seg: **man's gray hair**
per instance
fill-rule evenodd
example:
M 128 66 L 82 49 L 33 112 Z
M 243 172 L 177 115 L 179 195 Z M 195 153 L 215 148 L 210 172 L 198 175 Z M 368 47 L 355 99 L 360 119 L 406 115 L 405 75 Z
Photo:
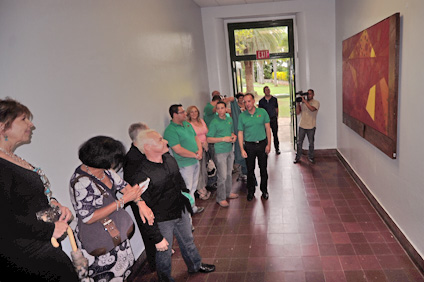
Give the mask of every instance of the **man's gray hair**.
M 136 123 L 131 124 L 128 130 L 129 135 L 132 141 L 134 142 L 136 139 L 140 131 L 145 130 L 150 128 L 144 123 L 140 122 Z
M 135 140 L 134 140 L 136 144 L 135 144 L 137 148 L 141 151 L 141 153 L 145 154 L 145 150 L 144 147 L 147 143 L 148 144 L 152 143 L 152 139 L 149 135 L 151 134 L 149 133 L 157 132 L 156 130 L 150 129 L 147 129 L 139 131 L 139 133 L 135 138 Z

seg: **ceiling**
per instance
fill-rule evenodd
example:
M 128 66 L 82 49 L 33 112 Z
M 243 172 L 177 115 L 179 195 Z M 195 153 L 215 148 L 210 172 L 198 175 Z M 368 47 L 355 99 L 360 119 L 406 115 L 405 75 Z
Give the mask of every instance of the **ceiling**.
M 203 7 L 211 7 L 220 6 L 237 5 L 248 4 L 257 3 L 278 2 L 285 1 L 292 1 L 290 0 L 193 0 L 198 6 Z

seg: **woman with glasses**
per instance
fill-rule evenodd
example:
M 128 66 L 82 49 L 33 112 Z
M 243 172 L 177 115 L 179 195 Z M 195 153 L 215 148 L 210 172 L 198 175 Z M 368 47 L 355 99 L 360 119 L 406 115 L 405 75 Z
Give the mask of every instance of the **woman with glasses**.
M 0 213 L 1 217 L 0 240 L 0 264 L 2 268 L 2 277 L 18 281 L 35 281 L 39 280 L 46 281 L 78 281 L 78 277 L 69 258 L 60 247 L 54 248 L 51 242 L 52 238 L 58 239 L 67 231 L 68 223 L 72 217 L 72 213 L 68 208 L 61 205 L 52 195 L 49 182 L 42 170 L 15 154 L 15 150 L 20 146 L 30 143 L 34 127 L 30 110 L 22 104 L 10 98 L 0 100 Z M 47 210 L 52 211 L 56 210 L 55 214 L 59 216 L 58 220 L 54 222 L 47 222 L 36 218 Z

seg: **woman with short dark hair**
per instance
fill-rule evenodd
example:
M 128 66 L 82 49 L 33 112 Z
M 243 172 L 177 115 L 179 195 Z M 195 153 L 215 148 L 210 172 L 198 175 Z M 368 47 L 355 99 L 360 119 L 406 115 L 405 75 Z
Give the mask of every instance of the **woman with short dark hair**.
M 153 214 L 140 197 L 143 189 L 138 185 L 131 186 L 120 177 L 116 171 L 121 167 L 125 154 L 125 149 L 121 142 L 106 136 L 96 136 L 83 143 L 79 150 L 79 155 L 82 165 L 78 166 L 71 178 L 70 185 L 71 200 L 78 219 L 78 224 L 75 231 L 77 235 L 77 241 L 89 263 L 89 275 L 92 281 L 122 281 L 128 278 L 131 272 L 131 267 L 134 263 L 134 256 L 131 249 L 129 238 L 133 225 L 131 220 L 131 227 L 122 234 L 125 230 L 120 230 L 119 236 L 113 237 L 108 232 L 120 224 L 119 222 L 109 221 L 113 214 L 124 208 L 125 204 L 132 201 L 137 203 L 143 223 L 147 217 L 149 224 L 153 224 Z M 101 239 L 105 236 L 118 241 L 111 249 L 101 248 L 91 250 L 89 244 Z M 91 225 L 101 226 L 99 232 L 106 233 L 92 234 L 88 231 Z M 123 195 L 118 199 L 115 195 L 119 190 Z M 128 218 L 125 210 L 123 215 Z M 109 226 L 111 222 L 116 226 Z M 120 241 L 122 237 L 127 239 Z
M 2 270 L 2 278 L 17 281 L 79 281 L 69 257 L 59 248 L 52 247 L 51 238 L 59 239 L 66 231 L 68 227 L 67 223 L 72 217 L 72 213 L 68 208 L 61 205 L 52 195 L 49 181 L 40 168 L 34 166 L 14 153 L 19 146 L 30 143 L 33 129 L 32 114 L 27 107 L 11 98 L 0 99 L 0 214 L 1 218 L 0 239 L 0 263 Z M 60 218 L 55 222 L 45 222 L 37 219 L 37 214 L 43 211 L 54 209 L 60 210 Z

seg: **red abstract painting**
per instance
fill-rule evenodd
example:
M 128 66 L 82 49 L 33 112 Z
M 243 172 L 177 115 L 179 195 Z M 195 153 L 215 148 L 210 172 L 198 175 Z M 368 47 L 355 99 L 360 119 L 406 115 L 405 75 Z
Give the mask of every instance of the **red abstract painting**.
M 399 43 L 399 15 L 398 13 L 343 41 L 343 121 L 356 132 L 391 157 L 396 159 L 397 129 L 397 111 Z

